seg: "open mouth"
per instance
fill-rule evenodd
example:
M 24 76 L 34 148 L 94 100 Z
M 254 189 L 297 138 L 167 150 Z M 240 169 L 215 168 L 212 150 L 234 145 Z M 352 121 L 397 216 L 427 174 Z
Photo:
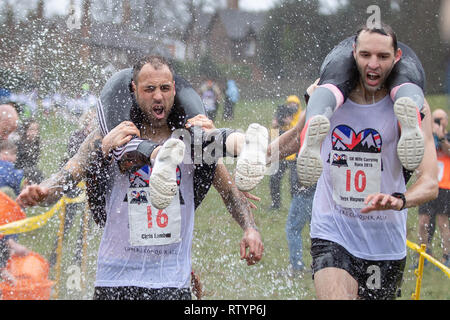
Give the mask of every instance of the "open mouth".
M 379 84 L 381 77 L 378 73 L 374 72 L 367 72 L 366 74 L 367 84 L 371 86 L 377 86 Z
M 154 114 L 157 119 L 163 119 L 165 115 L 165 110 L 163 106 L 161 105 L 157 105 L 153 106 L 152 110 Z

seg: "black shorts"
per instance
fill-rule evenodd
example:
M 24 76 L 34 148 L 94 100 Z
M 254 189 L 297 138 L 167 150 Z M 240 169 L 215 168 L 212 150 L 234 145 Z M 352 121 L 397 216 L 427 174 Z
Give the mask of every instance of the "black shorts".
M 140 287 L 130 286 L 123 286 L 121 287 L 95 287 L 94 293 L 93 300 L 192 300 L 190 288 L 170 288 L 152 289 Z
M 439 188 L 439 192 L 437 198 L 424 204 L 419 206 L 419 210 L 418 213 L 421 214 L 427 214 L 431 216 L 433 216 L 437 214 L 441 214 L 450 215 L 450 191 L 449 189 L 445 189 Z
M 320 270 L 328 267 L 332 267 L 346 270 L 358 283 L 358 295 L 360 299 L 371 300 L 391 300 L 400 296 L 400 289 L 403 277 L 403 274 L 406 262 L 406 258 L 399 260 L 371 261 L 355 257 L 337 243 L 321 239 L 313 238 L 311 242 L 312 268 L 313 275 Z

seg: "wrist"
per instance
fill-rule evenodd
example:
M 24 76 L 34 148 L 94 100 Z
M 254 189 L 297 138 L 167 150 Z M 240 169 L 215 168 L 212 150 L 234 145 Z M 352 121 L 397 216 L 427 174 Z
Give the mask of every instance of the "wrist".
M 404 209 L 405 209 L 406 205 L 406 199 L 404 193 L 395 192 L 390 195 L 396 198 L 400 199 L 404 202 L 403 203 L 400 209 L 397 210 L 400 211 Z
M 249 226 L 245 227 L 244 231 L 246 232 L 252 230 L 253 230 L 259 233 L 259 230 L 256 225 L 251 225 L 253 226 Z

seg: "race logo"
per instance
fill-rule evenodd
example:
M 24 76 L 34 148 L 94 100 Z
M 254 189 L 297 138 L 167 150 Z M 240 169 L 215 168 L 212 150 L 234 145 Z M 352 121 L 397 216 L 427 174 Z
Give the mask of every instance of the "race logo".
M 152 172 L 152 168 L 148 165 L 141 167 L 138 171 L 129 174 L 129 181 L 130 183 L 129 188 L 144 188 L 149 186 L 149 178 Z M 133 191 L 132 196 L 131 203 L 148 203 L 147 197 L 147 193 L 143 190 L 139 191 Z M 180 186 L 181 180 L 181 171 L 178 165 L 176 171 L 176 181 L 178 186 Z M 180 194 L 180 200 L 181 204 L 184 204 L 184 200 Z M 128 202 L 128 197 L 129 196 L 125 195 L 124 202 Z
M 333 158 L 332 165 L 333 165 L 341 167 L 341 166 L 348 167 L 347 158 L 348 157 L 344 154 L 333 154 Z
M 332 150 L 352 151 L 356 152 L 377 153 L 381 152 L 382 141 L 381 136 L 376 130 L 368 128 L 361 131 L 357 133 L 351 128 L 346 125 L 337 125 L 332 132 Z
M 129 188 L 137 188 L 148 187 L 149 185 L 149 178 L 151 171 L 150 167 L 147 165 L 145 165 L 137 171 L 133 173 L 130 173 L 129 178 L 130 184 Z
M 131 198 L 130 204 L 135 204 L 148 203 L 147 194 L 145 190 L 135 191 L 135 190 L 131 192 L 132 200 Z

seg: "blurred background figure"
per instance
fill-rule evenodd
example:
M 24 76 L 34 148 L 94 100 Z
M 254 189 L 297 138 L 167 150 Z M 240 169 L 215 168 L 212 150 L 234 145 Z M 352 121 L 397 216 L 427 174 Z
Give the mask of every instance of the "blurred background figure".
M 450 245 L 450 229 L 449 225 L 450 203 L 450 135 L 447 129 L 448 123 L 448 115 L 443 109 L 437 109 L 432 113 L 433 123 L 433 134 L 435 141 L 439 170 L 438 181 L 439 179 L 439 193 L 436 199 L 419 206 L 419 238 L 420 244 L 425 244 L 427 247 L 427 252 L 432 255 L 432 245 L 433 235 L 437 225 L 441 234 L 443 251 L 442 262 L 448 267 L 450 267 L 449 253 Z
M 0 141 L 0 190 L 9 196 L 10 198 L 15 199 L 25 185 L 26 181 L 23 170 L 18 169 L 14 166 L 17 158 L 17 147 L 13 141 L 9 140 Z
M 18 132 L 20 139 L 17 145 L 18 149 L 16 165 L 16 168 L 23 170 L 26 178 L 30 183 L 40 183 L 43 179 L 43 173 L 38 167 L 41 151 L 40 130 L 40 126 L 37 120 L 32 117 L 22 121 L 21 125 L 19 127 Z
M 217 111 L 219 107 L 219 102 L 222 98 L 221 89 L 215 81 L 211 79 L 207 79 L 199 88 L 199 94 L 203 102 L 208 118 L 214 121 L 217 114 Z
M 450 48 L 450 0 L 441 0 L 440 24 L 441 38 L 447 49 Z M 446 83 L 447 93 L 448 105 L 450 108 L 450 50 L 447 50 L 447 64 Z
M 286 170 L 289 169 L 290 177 L 290 193 L 292 197 L 299 189 L 298 180 L 296 169 L 296 154 L 292 154 L 284 159 L 279 161 L 278 171 L 270 176 L 270 191 L 272 202 L 270 208 L 272 210 L 278 210 L 281 206 L 281 181 Z M 300 101 L 298 97 L 294 95 L 290 95 L 286 100 L 285 104 L 278 106 L 272 121 L 272 127 L 270 133 L 272 141 L 285 132 L 295 126 L 302 111 Z
M 8 139 L 8 138 L 11 134 L 17 130 L 17 129 L 19 118 L 18 114 L 15 108 L 10 104 L 1 104 L 0 107 L 0 141 Z
M 234 116 L 234 108 L 239 99 L 239 90 L 235 81 L 233 80 L 228 80 L 225 92 L 225 99 L 224 104 L 223 119 L 226 120 L 232 120 Z
M 79 128 L 70 135 L 66 154 L 67 156 L 62 160 L 61 165 L 65 163 L 77 153 L 80 146 L 85 139 L 92 131 L 95 127 L 96 121 L 96 108 L 86 109 L 86 110 L 79 119 Z M 66 234 L 72 227 L 77 213 L 82 214 L 86 208 L 84 202 L 82 203 L 75 203 L 67 204 L 64 225 L 64 234 Z M 82 230 L 85 228 L 84 219 L 81 219 L 81 226 L 78 234 L 77 241 L 73 258 L 73 262 L 77 264 L 81 264 L 82 252 L 83 234 Z M 57 255 L 56 255 L 58 243 L 58 237 L 55 240 L 53 249 L 49 259 L 50 266 L 53 267 L 56 262 Z M 83 190 L 78 186 L 68 191 L 66 195 L 71 198 L 75 198 L 81 194 Z M 89 219 L 87 228 L 90 225 L 91 219 Z

